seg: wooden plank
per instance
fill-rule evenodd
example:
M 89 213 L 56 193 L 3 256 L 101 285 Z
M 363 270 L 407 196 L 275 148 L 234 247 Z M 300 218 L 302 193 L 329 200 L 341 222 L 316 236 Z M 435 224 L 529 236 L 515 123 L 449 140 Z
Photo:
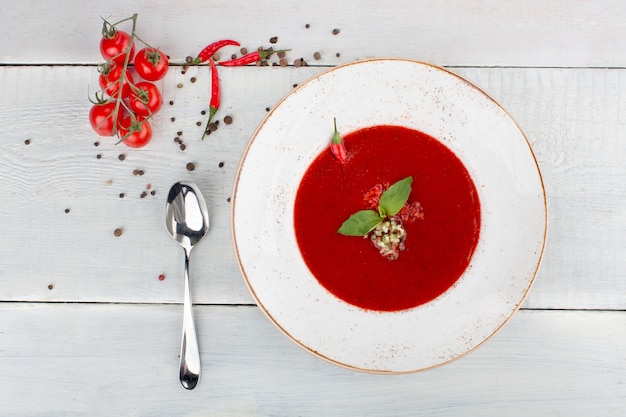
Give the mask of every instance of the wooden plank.
M 205 44 L 224 37 L 237 39 L 250 49 L 270 45 L 269 38 L 278 36 L 277 46 L 291 49 L 290 62 L 301 57 L 312 63 L 336 64 L 368 57 L 394 56 L 419 59 L 443 65 L 468 66 L 508 66 L 623 67 L 626 63 L 626 11 L 621 0 L 607 0 L 600 2 L 573 2 L 565 0 L 529 0 L 522 2 L 502 2 L 497 0 L 467 1 L 448 0 L 435 2 L 424 0 L 400 0 L 388 2 L 324 0 L 294 3 L 288 0 L 253 2 L 242 0 L 219 2 L 178 1 L 174 8 L 169 1 L 159 0 L 138 4 L 120 0 L 112 0 L 102 5 L 73 0 L 57 0 L 45 2 L 26 1 L 0 4 L 0 63 L 94 63 L 101 60 L 98 48 L 102 16 L 115 21 L 139 13 L 138 32 L 143 39 L 167 52 L 177 62 L 183 62 L 185 57 L 197 53 Z M 322 53 L 319 62 L 312 58 L 315 52 Z M 332 29 L 340 29 L 340 33 L 333 36 Z
M 204 141 L 200 140 L 203 127 L 195 124 L 206 119 L 200 112 L 208 109 L 209 73 L 206 68 L 192 68 L 183 76 L 180 70 L 171 71 L 162 83 L 165 106 L 154 120 L 155 137 L 147 148 L 132 150 L 123 145 L 115 146 L 113 139 L 96 137 L 88 123 L 88 90 L 94 91 L 97 75 L 96 67 L 0 67 L 0 85 L 8 87 L 0 99 L 0 126 L 8 135 L 0 145 L 0 194 L 4 200 L 0 213 L 4 237 L 0 241 L 0 275 L 5 278 L 0 285 L 2 300 L 111 301 L 137 301 L 175 302 L 182 299 L 183 250 L 166 232 L 164 220 L 165 196 L 172 183 L 178 180 L 194 180 L 203 189 L 211 215 L 211 230 L 192 255 L 191 273 L 197 302 L 248 303 L 252 300 L 240 277 L 232 249 L 229 225 L 229 198 L 234 174 L 241 154 L 255 127 L 267 113 L 266 108 L 272 106 L 297 83 L 321 70 L 310 68 L 297 71 L 274 68 L 258 68 L 224 71 L 220 119 L 229 113 L 235 119 L 231 126 L 223 126 Z M 173 140 L 180 130 L 186 147 L 183 152 Z M 148 184 L 154 194 L 140 199 Z M 116 228 L 123 228 L 123 235 L 117 239 L 113 233 Z M 189 161 L 195 164 L 195 171 L 187 171 Z M 137 168 L 145 172 L 143 176 L 132 175 Z M 161 283 L 157 278 L 161 273 L 167 277 Z M 121 153 L 127 157 L 123 162 L 118 159 Z M 246 86 L 258 85 L 252 92 Z M 184 82 L 184 89 L 175 87 Z
M 180 302 L 182 298 L 182 251 L 165 231 L 163 216 L 165 195 L 171 183 L 182 178 L 196 181 L 206 194 L 211 215 L 211 232 L 192 255 L 192 284 L 196 303 L 252 303 L 234 259 L 229 229 L 229 198 L 238 160 L 252 132 L 273 105 L 296 85 L 324 68 L 239 68 L 220 71 L 223 86 L 221 118 L 228 114 L 234 117 L 233 125 L 221 127 L 204 141 L 200 141 L 202 127 L 196 126 L 209 102 L 208 68 L 193 68 L 183 75 L 175 68 L 161 84 L 166 104 L 154 120 L 155 140 L 144 149 L 134 151 L 93 134 L 87 122 L 89 89 L 93 93 L 97 75 L 94 67 L 4 67 L 0 67 L 0 85 L 4 93 L 0 98 L 0 129 L 6 134 L 0 144 L 0 229 L 0 300 L 136 302 Z M 544 176 L 549 204 L 549 237 L 544 262 L 525 306 L 535 308 L 626 309 L 626 257 L 626 219 L 623 215 L 626 149 L 622 144 L 626 128 L 619 115 L 626 113 L 626 70 L 599 69 L 454 68 L 456 72 L 477 84 L 501 103 L 519 123 L 533 147 Z M 180 130 L 187 149 L 182 152 L 172 140 Z M 156 195 L 139 198 L 149 183 Z M 112 231 L 122 227 L 123 236 L 115 238 Z M 197 166 L 192 173 L 185 168 L 189 161 Z M 132 175 L 135 168 L 146 171 L 143 176 Z M 156 278 L 162 273 L 167 277 L 161 282 Z
M 408 416 L 427 414 L 433 416 L 527 416 L 531 415 L 604 416 L 623 416 L 626 406 L 624 379 L 626 372 L 626 312 L 577 312 L 521 311 L 500 333 L 466 357 L 445 366 L 421 373 L 392 376 L 359 373 L 341 368 L 317 358 L 296 346 L 273 326 L 256 307 L 200 307 L 195 309 L 203 364 L 201 381 L 194 391 L 184 391 L 177 379 L 181 308 L 169 305 L 44 304 L 4 303 L 0 307 L 1 356 L 3 365 L 0 369 L 0 402 L 5 415 L 18 416 L 89 415 L 95 417 L 121 415 L 146 416 L 152 415 L 323 416 L 359 417 L 389 415 Z
M 542 172 L 548 199 L 549 222 L 547 247 L 539 275 L 526 305 L 535 308 L 600 308 L 609 305 L 621 309 L 625 308 L 626 283 L 623 278 L 626 271 L 626 220 L 623 207 L 626 202 L 626 167 L 626 149 L 623 145 L 626 128 L 622 116 L 626 111 L 626 100 L 619 91 L 626 86 L 626 73 L 622 70 L 569 70 L 515 69 L 507 70 L 454 69 L 483 88 L 493 97 L 501 103 L 520 124 L 533 148 Z M 591 288 L 604 288 L 599 293 Z

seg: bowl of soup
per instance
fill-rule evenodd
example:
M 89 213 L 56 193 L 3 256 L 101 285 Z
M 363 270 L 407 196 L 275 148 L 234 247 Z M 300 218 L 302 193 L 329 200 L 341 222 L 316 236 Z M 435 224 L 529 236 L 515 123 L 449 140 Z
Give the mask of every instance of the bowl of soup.
M 480 88 L 445 68 L 409 59 L 384 58 L 359 61 L 329 69 L 299 85 L 273 108 L 252 136 L 242 156 L 234 182 L 231 209 L 231 228 L 235 251 L 242 275 L 259 307 L 276 327 L 302 348 L 334 364 L 356 370 L 380 373 L 405 373 L 425 370 L 448 363 L 469 353 L 493 336 L 518 311 L 534 280 L 544 251 L 547 225 L 546 197 L 541 174 L 528 139 L 508 112 Z M 366 212 L 352 223 L 364 228 L 351 236 L 341 233 L 343 223 L 359 212 Z M 335 133 L 339 134 L 347 156 L 340 161 L 330 148 Z

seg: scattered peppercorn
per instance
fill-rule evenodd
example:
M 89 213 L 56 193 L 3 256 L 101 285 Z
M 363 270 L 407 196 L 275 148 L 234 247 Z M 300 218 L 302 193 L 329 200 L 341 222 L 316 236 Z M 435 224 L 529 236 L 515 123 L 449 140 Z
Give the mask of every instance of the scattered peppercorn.
M 120 193 L 119 196 L 119 198 L 124 198 L 125 194 L 124 193 Z
M 196 77 L 191 77 L 190 80 L 190 82 L 195 83 L 196 81 Z
M 146 190 L 150 190 L 152 187 L 152 186 L 150 183 L 146 185 Z
M 193 61 L 193 57 L 189 56 L 188 55 L 185 59 L 186 62 L 188 63 L 192 63 Z
M 340 53 L 338 51 L 336 54 L 336 57 L 340 57 Z
M 232 122 L 233 121 L 232 116 L 228 115 L 226 116 L 225 116 L 223 120 L 226 125 L 230 125 Z
M 268 112 L 270 111 L 270 107 L 266 107 L 265 109 L 267 113 Z
M 206 111 L 204 110 L 202 110 L 201 113 L 201 115 L 206 115 Z
M 150 194 L 153 196 L 157 193 L 155 192 L 157 191 L 153 190 L 149 192 L 151 193 Z
M 173 117 L 169 120 L 171 120 L 171 122 L 175 122 L 176 118 L 175 120 L 175 117 Z
M 95 143 L 94 141 L 94 146 L 97 146 L 95 147 L 99 146 L 100 143 L 97 141 Z
M 310 28 L 310 24 L 306 23 L 308 24 L 305 24 L 305 28 L 308 28 L 306 29 Z
M 201 126 L 202 124 L 202 122 L 201 121 L 197 121 L 196 124 L 197 126 Z
M 284 58 L 286 56 L 286 52 L 283 50 L 277 52 L 277 57 L 280 58 Z
M 183 131 L 178 131 L 177 134 L 177 136 L 182 136 L 183 135 Z
M 159 282 L 160 281 L 163 281 L 165 278 L 164 274 L 160 274 L 158 277 Z
M 118 157 L 119 160 L 121 161 L 125 160 L 125 154 L 120 154 Z
M 69 213 L 70 211 L 69 207 L 68 209 L 67 207 L 65 210 L 65 213 Z
M 297 85 L 299 84 L 295 83 L 291 86 L 293 86 L 293 88 L 297 87 Z
M 269 40 L 270 43 L 272 44 L 276 44 L 278 40 L 278 37 L 274 36 L 275 37 L 271 37 Z
M 190 162 L 186 164 L 186 169 L 189 171 L 193 171 L 195 168 L 195 164 Z
M 319 52 L 315 52 L 313 56 L 315 60 L 320 60 L 321 58 L 321 53 Z
M 183 86 L 183 84 L 182 83 L 178 83 L 177 86 L 177 88 L 182 88 Z
M 101 154 L 97 154 L 96 157 L 97 159 L 101 159 L 102 155 Z
M 142 198 L 142 199 L 146 197 L 147 196 L 147 192 L 145 191 L 144 191 L 140 194 L 140 198 Z
M 340 29 L 335 28 L 335 29 L 332 30 L 332 34 L 335 35 L 339 34 L 340 33 Z
M 281 58 L 279 61 L 279 65 L 282 67 L 286 67 L 288 64 L 287 60 L 285 58 Z
M 221 168 L 224 167 L 224 162 L 219 162 L 218 166 Z
M 174 103 L 173 99 L 172 101 L 171 99 L 169 102 L 170 105 L 173 105 Z
M 49 284 L 48 287 L 49 290 L 52 290 L 54 288 L 53 284 Z
M 29 140 L 31 139 L 27 139 L 23 142 L 27 145 L 29 145 L 31 141 Z
M 123 232 L 121 228 L 116 228 L 114 231 L 114 236 L 119 237 L 121 236 Z
M 180 145 L 180 150 L 183 151 L 186 149 L 186 145 L 182 143 Z
M 246 55 L 248 52 L 247 48 L 243 47 L 240 49 L 240 53 L 243 55 Z

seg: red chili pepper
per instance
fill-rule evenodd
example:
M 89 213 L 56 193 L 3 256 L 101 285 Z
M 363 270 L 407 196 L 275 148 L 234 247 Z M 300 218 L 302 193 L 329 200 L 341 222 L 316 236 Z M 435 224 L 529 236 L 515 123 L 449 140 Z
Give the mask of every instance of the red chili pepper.
M 340 135 L 337 130 L 336 123 L 336 118 L 334 118 L 334 133 L 330 145 L 330 149 L 332 153 L 339 162 L 345 163 L 347 159 L 347 153 L 345 145 L 343 139 Z
M 203 140 L 209 131 L 209 126 L 220 105 L 220 92 L 219 79 L 217 69 L 213 59 L 208 59 L 211 67 L 211 97 L 209 111 L 209 116 L 206 127 L 203 134 L 202 138 Z
M 202 63 L 208 60 L 220 49 L 225 46 L 240 46 L 240 44 L 236 41 L 228 39 L 218 41 L 214 42 L 206 46 L 190 64 L 191 65 L 197 65 Z
M 286 49 L 284 50 L 272 50 L 268 51 L 264 50 L 252 52 L 235 59 L 230 60 L 221 62 L 220 61 L 220 65 L 225 66 L 240 66 L 249 64 L 266 59 L 274 53 L 290 51 L 290 49 Z

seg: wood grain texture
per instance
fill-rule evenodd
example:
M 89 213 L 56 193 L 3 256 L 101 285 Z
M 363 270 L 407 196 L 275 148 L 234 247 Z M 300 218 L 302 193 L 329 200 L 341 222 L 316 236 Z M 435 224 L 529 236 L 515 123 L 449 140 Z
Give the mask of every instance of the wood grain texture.
M 622 416 L 626 410 L 624 383 L 626 372 L 626 312 L 570 312 L 522 311 L 496 336 L 470 354 L 448 365 L 421 373 L 401 375 L 373 375 L 346 370 L 324 361 L 301 349 L 281 334 L 256 307 L 199 307 L 195 309 L 203 365 L 200 383 L 194 391 L 185 391 L 178 382 L 177 375 L 181 309 L 177 306 L 160 305 L 52 304 L 2 303 L 0 307 L 0 330 L 3 364 L 0 368 L 0 398 L 4 415 L 17 416 L 87 415 L 94 416 L 320 416 L 362 417 L 427 415 L 434 416 L 477 415 L 486 416 Z
M 239 158 L 250 136 L 270 108 L 297 85 L 325 68 L 235 68 L 221 71 L 223 103 L 219 116 L 232 115 L 235 120 L 201 142 L 200 111 L 208 108 L 209 74 L 206 68 L 192 68 L 184 75 L 176 68 L 161 83 L 165 100 L 164 110 L 153 120 L 156 136 L 149 147 L 135 151 L 93 134 L 87 123 L 88 93 L 96 78 L 96 68 L 65 66 L 0 67 L 0 84 L 11 87 L 0 99 L 0 128 L 6 135 L 0 146 L 0 196 L 3 202 L 0 210 L 4 239 L 0 240 L 0 296 L 1 300 L 131 302 L 181 302 L 182 251 L 165 230 L 163 216 L 166 191 L 177 178 L 195 180 L 205 193 L 211 215 L 211 231 L 192 256 L 192 282 L 196 303 L 253 303 L 241 278 L 233 252 L 229 228 L 230 193 Z M 548 244 L 540 272 L 525 306 L 533 308 L 626 309 L 626 219 L 624 215 L 626 172 L 626 149 L 623 145 L 626 127 L 619 117 L 626 112 L 626 71 L 612 69 L 457 68 L 453 70 L 476 84 L 502 104 L 518 122 L 531 142 L 543 174 L 549 203 L 549 229 Z M 182 152 L 173 140 L 180 130 L 187 149 Z M 148 185 L 157 194 L 139 198 Z M 112 233 L 118 227 L 125 232 L 117 239 Z M 132 175 L 135 168 L 145 171 L 143 176 Z M 195 171 L 185 169 L 188 162 L 195 163 Z M 166 274 L 165 281 L 157 281 L 158 274 Z
M 250 49 L 269 45 L 269 38 L 278 36 L 278 46 L 291 48 L 290 62 L 301 57 L 312 63 L 335 64 L 370 57 L 388 56 L 414 58 L 444 65 L 467 66 L 509 66 L 622 67 L 626 65 L 626 11 L 621 0 L 605 0 L 601 2 L 557 0 L 529 0 L 521 2 L 503 2 L 496 0 L 466 1 L 393 0 L 382 3 L 370 0 L 338 1 L 326 0 L 293 2 L 289 0 L 257 1 L 237 0 L 200 2 L 191 0 L 177 1 L 174 6 L 170 1 L 159 0 L 138 4 L 122 0 L 112 0 L 102 4 L 71 0 L 38 1 L 28 0 L 19 2 L 1 2 L 0 7 L 0 63 L 94 63 L 100 60 L 97 47 L 100 35 L 101 16 L 115 21 L 139 13 L 138 29 L 141 37 L 170 54 L 175 61 L 182 62 L 187 55 L 196 54 L 205 44 L 224 37 L 237 39 Z M 319 62 L 312 58 L 315 52 L 322 53 Z M 340 29 L 340 33 L 333 36 L 332 29 Z
M 78 0 L 0 2 L 0 271 L 0 414 L 10 416 L 265 416 L 269 417 L 490 416 L 623 416 L 626 412 L 626 177 L 626 95 L 626 8 L 621 0 L 587 1 L 543 0 L 504 2 L 493 0 L 292 1 L 198 0 L 94 3 Z M 230 193 L 239 158 L 253 132 L 271 108 L 296 85 L 330 67 L 365 57 L 406 57 L 445 66 L 473 82 L 502 104 L 521 126 L 533 148 L 545 182 L 549 212 L 548 241 L 542 267 L 523 307 L 495 337 L 457 362 L 422 373 L 392 376 L 357 373 L 323 361 L 296 346 L 265 318 L 254 304 L 236 264 L 229 228 Z M 94 135 L 87 122 L 88 96 L 96 92 L 101 16 L 120 19 L 139 12 L 138 35 L 171 55 L 174 66 L 161 82 L 166 105 L 154 120 L 155 138 L 149 147 L 134 151 Z M 184 391 L 177 378 L 182 312 L 182 250 L 167 234 L 164 224 L 165 194 L 175 180 L 194 180 L 204 192 L 211 214 L 211 231 L 191 256 L 191 277 L 204 374 L 196 391 Z M 219 69 L 223 89 L 220 119 L 229 114 L 235 119 L 201 142 L 202 123 L 210 94 L 208 67 L 192 68 L 182 75 L 180 64 L 208 43 L 221 38 L 235 38 L 252 51 L 277 36 L 276 48 L 288 48 L 289 67 Z M 178 136 L 187 145 L 183 152 L 173 140 Z M 303 58 L 307 67 L 296 68 L 293 61 Z M 238 50 L 230 47 L 221 54 L 224 58 Z
M 230 196 L 233 177 L 241 154 L 253 130 L 279 98 L 318 69 L 285 72 L 275 68 L 251 68 L 224 72 L 222 102 L 219 118 L 231 113 L 235 121 L 201 141 L 203 127 L 195 124 L 205 120 L 201 110 L 208 110 L 209 74 L 206 68 L 192 68 L 183 76 L 180 69 L 171 72 L 162 84 L 165 104 L 153 124 L 156 134 L 149 147 L 137 150 L 114 144 L 114 139 L 97 137 L 86 122 L 89 109 L 88 92 L 97 79 L 96 67 L 0 67 L 0 81 L 16 90 L 2 96 L 0 110 L 6 117 L 0 118 L 0 127 L 9 132 L 0 152 L 0 177 L 12 180 L 0 182 L 0 193 L 5 203 L 0 210 L 5 238 L 1 240 L 0 274 L 7 279 L 0 284 L 1 299 L 83 301 L 143 301 L 172 302 L 180 300 L 183 259 L 182 249 L 166 232 L 164 220 L 165 196 L 171 184 L 178 180 L 193 180 L 203 189 L 211 215 L 211 230 L 192 255 L 191 273 L 197 302 L 246 303 L 252 300 L 241 279 L 232 249 L 229 224 Z M 183 152 L 173 140 L 179 133 L 187 148 Z M 148 185 L 155 194 L 140 198 Z M 112 232 L 117 228 L 123 228 L 123 236 L 116 238 Z M 195 171 L 187 171 L 188 162 L 195 163 Z M 144 176 L 133 175 L 134 170 L 144 170 Z M 247 86 L 258 81 L 258 85 L 251 92 Z M 156 280 L 159 274 L 166 274 L 163 283 Z M 76 80 L 65 87 L 68 79 Z M 185 87 L 176 88 L 181 81 Z
M 520 125 L 532 146 L 542 172 L 548 199 L 549 218 L 547 246 L 540 273 L 526 305 L 535 308 L 602 308 L 609 305 L 623 310 L 626 299 L 626 283 L 623 278 L 626 272 L 626 213 L 623 208 L 626 201 L 626 148 L 623 143 L 626 133 L 622 116 L 626 110 L 626 100 L 620 93 L 626 85 L 626 74 L 623 70 L 523 69 L 454 69 L 476 83 L 503 105 Z M 602 294 L 596 293 L 591 287 L 607 289 Z

